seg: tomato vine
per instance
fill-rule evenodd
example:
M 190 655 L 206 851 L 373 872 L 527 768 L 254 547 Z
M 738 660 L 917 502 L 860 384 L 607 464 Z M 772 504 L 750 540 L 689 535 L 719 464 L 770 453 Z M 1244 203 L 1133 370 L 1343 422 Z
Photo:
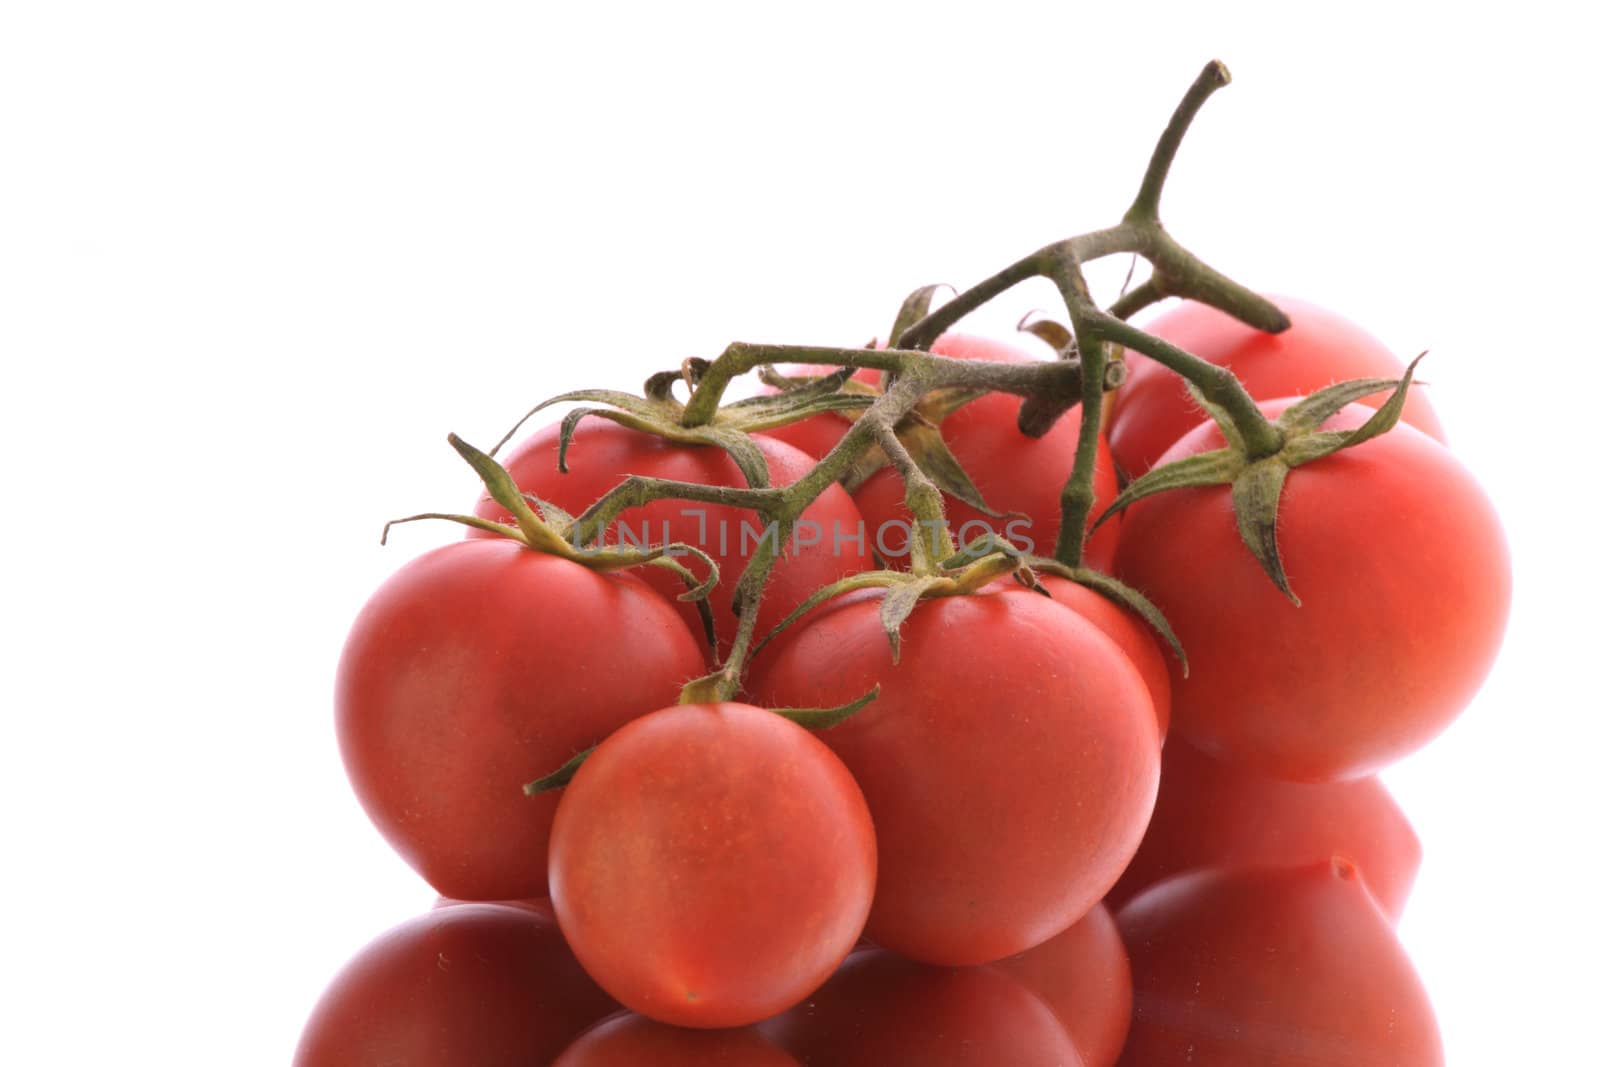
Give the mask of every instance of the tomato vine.
M 1131 1049 L 1189 1041 L 1146 1010 L 1176 989 L 1226 987 L 1228 967 L 1195 984 L 1186 938 L 1217 914 L 1275 959 L 1283 929 L 1320 929 L 1326 911 L 1349 943 L 1294 958 L 1291 977 L 1383 967 L 1425 1052 L 1434 1024 L 1388 928 L 1416 866 L 1416 841 L 1376 781 L 1354 782 L 1428 742 L 1465 706 L 1494 658 L 1509 606 L 1509 559 L 1489 500 L 1435 438 L 1399 424 L 1417 363 L 1328 341 L 1327 314 L 1290 302 L 1298 317 L 1214 270 L 1164 229 L 1160 200 L 1176 153 L 1200 108 L 1230 75 L 1209 63 L 1171 114 L 1131 204 L 1117 224 L 1046 244 L 936 307 L 940 286 L 922 286 L 902 301 L 885 343 L 854 347 L 741 343 L 648 377 L 639 395 L 601 388 L 565 392 L 536 406 L 487 452 L 449 437 L 486 489 L 471 515 L 423 514 L 467 525 L 468 537 L 415 560 L 376 593 L 350 632 L 335 688 L 341 747 L 357 794 L 394 846 L 445 895 L 489 899 L 550 895 L 553 913 L 581 967 L 627 1008 L 681 1026 L 775 1025 L 833 974 L 835 990 L 872 965 L 871 953 L 840 964 L 857 939 L 920 963 L 976 969 L 1006 959 L 1058 989 L 1059 940 L 1096 910 L 1119 955 L 1107 894 L 1129 897 L 1116 920 L 1140 942 L 1104 1017 L 1079 1024 L 1110 1056 L 1134 1023 Z M 1046 361 L 952 329 L 967 313 L 1034 277 L 1053 284 L 1066 314 L 1019 323 L 1055 351 Z M 1086 282 L 1087 263 L 1130 253 L 1151 265 L 1151 276 L 1102 308 Z M 1262 349 L 1299 355 L 1265 376 L 1219 331 L 1169 321 L 1197 311 Z M 496 454 L 531 416 L 556 404 L 575 405 L 500 460 Z M 1128 319 L 1167 296 L 1190 303 L 1142 328 Z M 892 570 L 884 530 L 906 529 L 909 566 Z M 1027 995 L 1037 1018 L 1065 1042 L 1063 1012 Z M 729 386 L 753 372 L 769 392 L 731 400 Z M 1315 982 L 1304 982 L 1298 1012 L 1319 1025 Z M 1360 883 L 1369 875 L 1389 910 L 1380 913 Z M 834 551 L 805 553 L 830 526 Z M 1139 881 L 1137 866 L 1177 877 Z
M 1208 303 L 1257 328 L 1277 333 L 1290 322 L 1271 302 L 1221 274 L 1174 240 L 1159 219 L 1159 200 L 1176 151 L 1201 105 L 1230 79 L 1221 62 L 1208 63 L 1182 100 L 1156 146 L 1135 200 L 1118 225 L 1047 244 L 934 309 L 925 311 L 932 289 L 915 292 L 901 312 L 923 311 L 893 336 L 894 347 L 884 349 L 732 343 L 713 361 L 691 360 L 678 372 L 657 376 L 646 399 L 584 391 L 554 399 L 608 402 L 623 410 L 587 409 L 577 416 L 598 415 L 665 436 L 723 445 L 747 432 L 831 410 L 853 409 L 854 424 L 809 473 L 784 489 L 767 486 L 758 474 L 746 489 L 713 487 L 631 476 L 575 519 L 580 537 L 595 539 L 626 510 L 669 497 L 726 504 L 755 511 L 783 534 L 814 499 L 876 446 L 901 476 L 914 525 L 912 574 L 924 580 L 965 565 L 993 574 L 1027 570 L 1026 558 L 1002 545 L 984 559 L 960 561 L 945 520 L 940 491 L 903 445 L 896 432 L 929 394 L 949 390 L 1010 393 L 1024 398 L 1018 427 L 1037 437 L 1075 404 L 1083 412 L 1072 472 L 1061 493 L 1062 523 L 1053 558 L 1069 575 L 1079 572 L 1095 496 L 1092 477 L 1108 371 L 1119 346 L 1138 350 L 1181 375 L 1230 419 L 1251 459 L 1273 454 L 1284 440 L 1232 373 L 1128 324 L 1124 318 L 1155 300 L 1174 295 Z M 1034 276 L 1054 282 L 1072 323 L 1064 359 L 1030 364 L 1003 364 L 959 360 L 928 353 L 926 348 L 967 313 Z M 774 404 L 724 405 L 725 390 L 738 376 L 777 364 L 817 364 L 850 373 L 868 368 L 885 374 L 887 387 L 866 406 L 836 400 L 847 373 L 798 385 L 809 392 L 775 414 Z M 735 695 L 755 637 L 755 610 L 776 552 L 769 548 L 751 559 L 735 588 L 739 624 L 731 652 L 717 671 L 686 690 L 686 700 L 729 699 Z M 1154 276 L 1103 310 L 1095 302 L 1082 271 L 1085 262 L 1133 252 L 1152 264 Z M 659 386 L 674 380 L 686 383 L 689 399 L 680 404 Z M 1153 610 L 1141 597 L 1118 596 L 1149 619 Z

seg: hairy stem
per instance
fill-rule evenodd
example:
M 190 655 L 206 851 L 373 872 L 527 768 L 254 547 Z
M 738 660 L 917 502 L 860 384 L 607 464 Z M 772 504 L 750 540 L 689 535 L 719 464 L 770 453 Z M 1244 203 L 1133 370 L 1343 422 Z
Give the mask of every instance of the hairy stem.
M 922 470 L 895 432 L 893 427 L 881 422 L 874 422 L 874 436 L 902 480 L 913 527 L 910 533 L 912 572 L 921 575 L 937 573 L 940 564 L 956 553 L 944 509 L 942 492 Z
M 1205 66 L 1176 109 L 1154 150 L 1139 191 L 1125 217 L 1130 222 L 1153 221 L 1158 218 L 1160 198 L 1175 155 L 1196 114 L 1213 93 L 1230 82 L 1232 76 L 1220 61 L 1213 60 Z
M 1128 319 L 1142 310 L 1157 303 L 1169 295 L 1162 287 L 1156 275 L 1152 277 L 1121 296 L 1106 308 L 1108 314 L 1121 319 Z
M 1106 359 L 1105 343 L 1102 336 L 1084 328 L 1091 322 L 1089 313 L 1094 307 L 1080 264 L 1074 259 L 1063 255 L 1053 266 L 1052 277 L 1068 309 L 1078 340 L 1082 376 L 1081 421 L 1072 470 L 1060 496 L 1061 522 L 1054 553 L 1057 560 L 1070 567 L 1080 566 L 1091 512 L 1095 501 L 1093 474 L 1098 453 Z
M 998 273 L 967 290 L 958 294 L 951 300 L 902 332 L 898 340 L 900 347 L 910 349 L 925 349 L 965 315 L 1020 283 L 1041 273 L 1044 262 L 1040 257 L 1045 250 L 1041 250 L 1015 262 Z
M 810 363 L 898 371 L 905 357 L 887 350 L 789 345 L 757 345 L 735 342 L 706 368 L 685 408 L 682 424 L 688 428 L 710 423 L 727 388 L 733 379 L 759 366 L 777 363 Z
M 930 373 L 925 367 L 912 365 L 906 368 L 877 402 L 857 419 L 833 449 L 806 474 L 788 487 L 783 512 L 784 518 L 798 518 L 806 506 L 846 473 L 850 467 L 877 439 L 885 426 L 890 431 L 915 408 L 917 403 L 933 387 L 925 383 Z
M 1091 511 L 1095 502 L 1094 469 L 1098 455 L 1100 429 L 1102 418 L 1106 354 L 1106 346 L 1100 338 L 1092 336 L 1080 340 L 1080 355 L 1084 376 L 1084 387 L 1081 402 L 1081 421 L 1072 472 L 1061 493 L 1061 524 L 1054 553 L 1055 558 L 1067 566 L 1076 567 L 1081 564 Z
M 782 501 L 782 491 L 771 488 L 755 489 L 704 485 L 638 475 L 631 475 L 597 500 L 574 521 L 575 541 L 581 545 L 597 542 L 624 511 L 668 497 L 696 502 L 745 508 L 759 513 L 767 511 Z
M 760 603 L 770 571 L 777 557 L 777 542 L 779 536 L 763 536 L 739 580 L 734 599 L 734 609 L 738 616 L 738 625 L 728 657 L 716 673 L 715 698 L 722 701 L 734 699 L 740 691 L 744 669 L 753 643 Z
M 1117 343 L 1146 355 L 1193 382 L 1205 398 L 1226 410 L 1238 427 L 1249 459 L 1257 459 L 1273 454 L 1282 444 L 1282 434 L 1261 411 L 1234 374 L 1226 368 L 1207 362 L 1168 342 L 1098 310 L 1090 308 L 1083 312 L 1084 320 L 1080 327 L 1080 345 L 1084 334 L 1090 334 Z
M 1208 63 L 1177 107 L 1154 150 L 1133 203 L 1119 224 L 1043 246 L 899 330 L 900 325 L 929 306 L 932 290 L 920 290 L 903 306 L 893 349 L 867 349 L 733 343 L 713 362 L 694 366 L 692 394 L 680 417 L 686 429 L 712 424 L 731 380 L 756 368 L 775 363 L 809 363 L 884 371 L 888 385 L 880 397 L 859 414 L 836 446 L 807 473 L 786 488 L 731 489 L 636 477 L 614 488 L 579 517 L 578 529 L 594 536 L 630 508 L 669 497 L 748 508 L 759 513 L 780 534 L 761 540 L 734 593 L 740 623 L 727 663 L 706 681 L 723 700 L 736 694 L 751 645 L 762 591 L 778 553 L 778 541 L 813 501 L 848 472 L 869 448 L 881 448 L 906 485 L 908 506 L 916 520 L 914 566 L 934 570 L 954 553 L 939 491 L 895 433 L 928 393 L 948 388 L 1022 395 L 1028 433 L 1041 435 L 1076 402 L 1083 407 L 1072 472 L 1060 496 L 1062 524 L 1055 552 L 1065 566 L 1080 567 L 1089 516 L 1095 503 L 1093 477 L 1098 451 L 1109 345 L 1116 344 L 1138 351 L 1186 378 L 1233 419 L 1251 459 L 1273 454 L 1283 439 L 1231 373 L 1126 323 L 1128 317 L 1170 295 L 1203 301 L 1259 329 L 1278 333 L 1290 324 L 1281 310 L 1201 261 L 1167 233 L 1159 219 L 1160 199 L 1176 153 L 1200 106 L 1230 78 L 1222 63 Z M 1078 361 L 1003 364 L 953 360 L 924 351 L 963 316 L 1025 280 L 1042 276 L 1054 281 L 1065 303 L 1080 347 Z M 1082 264 L 1107 256 L 1132 252 L 1152 264 L 1153 276 L 1101 311 L 1087 288 Z
M 1156 276 L 1152 281 L 1164 295 L 1196 300 L 1217 308 L 1255 328 L 1270 333 L 1280 333 L 1290 325 L 1288 317 L 1272 303 L 1212 268 L 1182 246 L 1157 223 L 1151 223 L 1148 231 L 1149 243 L 1147 257 L 1155 268 Z

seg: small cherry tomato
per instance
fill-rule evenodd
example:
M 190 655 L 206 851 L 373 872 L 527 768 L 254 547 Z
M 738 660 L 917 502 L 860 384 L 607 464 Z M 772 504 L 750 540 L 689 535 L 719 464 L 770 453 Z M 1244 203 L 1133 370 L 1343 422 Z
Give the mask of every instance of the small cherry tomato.
M 467 903 L 437 908 L 397 926 L 368 945 L 338 973 L 320 999 L 304 1029 L 293 1061 L 294 1067 L 362 1067 L 381 1064 L 426 1065 L 430 1067 L 521 1067 L 548 1062 L 582 1030 L 618 1008 L 577 965 L 551 916 L 526 908 Z
M 802 1063 L 842 1067 L 1079 1067 L 1084 1063 L 1066 1030 L 1046 1005 L 1022 983 L 995 967 L 937 968 L 914 963 L 880 948 L 855 952 L 834 977 L 802 1005 L 761 1026 Z
M 1078 920 L 1103 897 L 1134 853 L 1153 804 L 1159 760 L 1159 734 L 1147 687 L 1126 655 L 1094 623 L 1033 591 L 1010 585 L 975 595 L 930 599 L 916 606 L 902 628 L 898 664 L 880 622 L 881 591 L 853 594 L 827 606 L 754 659 L 748 689 L 758 701 L 774 706 L 830 706 L 844 703 L 877 684 L 882 694 L 853 717 L 818 735 L 848 766 L 865 793 L 877 831 L 880 854 L 878 891 L 865 935 L 874 943 L 928 963 L 963 965 L 993 961 L 1045 942 Z
M 1444 1064 L 1437 1026 L 1426 993 L 1386 919 L 1351 863 L 1337 858 L 1305 867 L 1205 869 L 1163 881 L 1131 900 L 1116 916 L 1131 957 L 1134 986 L 1134 1021 L 1120 1062 L 1135 1067 L 1209 1062 L 1234 1067 L 1424 1067 Z
M 1239 537 L 1230 486 L 1189 487 L 1160 493 L 1134 504 L 1127 513 L 1114 566 L 1118 577 L 1150 598 L 1167 617 L 1188 655 L 1190 674 L 1173 678 L 1172 729 L 1212 757 L 1276 777 L 1311 783 L 1367 776 L 1432 739 L 1462 711 L 1487 675 L 1501 640 L 1509 610 L 1511 579 L 1506 541 L 1489 499 L 1458 460 L 1436 441 L 1402 423 L 1384 434 L 1289 471 L 1278 510 L 1276 540 L 1285 571 L 1302 604 L 1296 607 L 1273 583 Z M 1166 463 L 1224 446 L 1214 422 L 1186 434 L 1162 459 Z M 1325 424 L 1324 429 L 1354 429 L 1371 414 L 1363 405 L 1348 405 Z M 1281 414 L 1291 400 L 1264 403 L 1268 415 Z
M 556 797 L 525 797 L 521 786 L 594 744 L 629 719 L 675 699 L 682 685 L 705 670 L 699 647 L 672 605 L 630 573 L 603 574 L 505 539 L 461 541 L 431 551 L 403 567 L 373 595 L 351 628 L 339 666 L 335 691 L 338 738 L 346 770 L 359 801 L 387 840 L 442 896 L 488 900 L 535 898 L 547 892 L 545 856 Z
M 1161 779 L 1154 815 L 1137 854 L 1107 899 L 1115 907 L 1161 879 L 1195 868 L 1261 865 L 1300 865 L 1341 853 L 1359 865 L 1368 888 L 1392 921 L 1399 918 L 1421 862 L 1421 845 L 1413 828 L 1376 777 L 1321 784 L 1286 782 L 1211 760 L 1179 739 L 1172 739 L 1163 750 Z
M 625 1006 L 661 1022 L 690 1027 L 730 1027 L 756 1022 L 789 1008 L 818 987 L 857 942 L 872 900 L 877 857 L 866 801 L 844 765 L 812 733 L 772 712 L 739 703 L 666 707 L 626 725 L 596 748 L 564 791 L 552 831 L 550 848 L 551 894 L 560 925 L 587 971 Z

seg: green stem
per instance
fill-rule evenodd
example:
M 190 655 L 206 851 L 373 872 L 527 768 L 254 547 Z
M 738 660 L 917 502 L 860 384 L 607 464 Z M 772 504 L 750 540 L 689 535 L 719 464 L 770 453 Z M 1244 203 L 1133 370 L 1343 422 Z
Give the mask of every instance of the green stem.
M 1037 276 L 1042 272 L 1045 262 L 1040 255 L 1046 250 L 1041 250 L 1017 261 L 996 274 L 961 293 L 901 333 L 897 343 L 904 349 L 925 349 L 966 314 L 1025 280 Z
M 956 550 L 944 509 L 942 492 L 922 470 L 890 424 L 874 421 L 874 436 L 903 482 L 907 507 L 912 517 L 911 546 L 912 573 L 920 576 L 940 573 L 940 564 L 954 555 Z
M 1207 64 L 1175 110 L 1154 150 L 1139 191 L 1124 218 L 1130 222 L 1154 222 L 1159 216 L 1159 201 L 1175 155 L 1196 114 L 1214 92 L 1229 83 L 1231 76 L 1221 61 L 1214 60 Z
M 1272 303 L 1212 268 L 1182 246 L 1157 223 L 1150 223 L 1148 231 L 1149 243 L 1147 257 L 1155 268 L 1156 276 L 1150 281 L 1165 295 L 1196 300 L 1217 308 L 1255 328 L 1270 333 L 1280 333 L 1290 325 L 1288 317 Z
M 1094 306 L 1079 261 L 1065 254 L 1052 265 L 1051 276 L 1066 305 L 1078 339 L 1081 373 L 1081 420 L 1072 469 L 1060 497 L 1061 523 L 1054 551 L 1055 558 L 1071 568 L 1080 565 L 1095 497 L 1093 475 L 1098 453 L 1106 361 L 1103 337 L 1085 328 L 1091 322 L 1090 311 Z
M 734 599 L 735 610 L 738 614 L 738 625 L 728 658 L 717 672 L 714 690 L 717 701 L 726 701 L 735 698 L 740 691 L 744 669 L 753 641 L 760 602 L 768 576 L 777 556 L 776 540 L 784 535 L 781 531 L 774 536 L 763 536 L 739 580 Z
M 892 430 L 908 414 L 932 387 L 926 381 L 930 374 L 926 366 L 908 365 L 878 401 L 855 421 L 836 445 L 805 475 L 788 487 L 782 513 L 784 518 L 797 519 L 807 505 L 842 477 L 850 467 L 877 439 L 882 427 L 886 425 Z M 972 366 L 951 360 L 959 366 Z
M 1249 459 L 1259 459 L 1274 453 L 1282 446 L 1282 434 L 1261 411 L 1234 374 L 1226 368 L 1205 361 L 1172 344 L 1105 313 L 1091 308 L 1083 311 L 1083 321 L 1078 323 L 1081 346 L 1086 335 L 1091 335 L 1120 344 L 1146 355 L 1193 382 L 1205 398 L 1221 407 L 1232 417 L 1240 432 Z
M 1102 418 L 1106 357 L 1105 343 L 1093 335 L 1080 339 L 1080 354 L 1084 384 L 1081 402 L 1081 422 L 1072 471 L 1061 495 L 1061 523 L 1054 554 L 1057 560 L 1071 568 L 1081 565 L 1090 516 L 1095 502 L 1094 470 L 1098 456 L 1100 427 Z
M 644 506 L 668 495 L 676 499 L 743 508 L 761 513 L 769 510 L 783 501 L 782 491 L 774 488 L 757 489 L 703 485 L 637 475 L 631 475 L 597 500 L 574 521 L 575 542 L 582 545 L 594 542 L 628 509 Z
M 712 424 L 730 381 L 752 369 L 774 363 L 807 363 L 884 370 L 890 384 L 881 397 L 859 415 L 835 447 L 806 474 L 785 489 L 725 489 L 634 477 L 610 492 L 579 518 L 579 529 L 603 528 L 627 509 L 669 496 L 748 508 L 759 513 L 783 536 L 809 505 L 838 480 L 874 445 L 881 447 L 904 481 L 913 517 L 934 536 L 921 546 L 919 567 L 936 569 L 953 551 L 940 494 L 894 433 L 928 393 L 949 388 L 1020 394 L 1036 415 L 1040 434 L 1076 401 L 1083 409 L 1072 472 L 1061 494 L 1062 524 L 1055 557 L 1067 567 L 1080 567 L 1089 514 L 1095 503 L 1093 478 L 1102 419 L 1108 344 L 1115 343 L 1139 351 L 1193 382 L 1204 396 L 1230 414 L 1252 459 L 1274 453 L 1282 438 L 1231 373 L 1129 325 L 1124 319 L 1170 295 L 1206 302 L 1259 329 L 1276 332 L 1288 327 L 1288 318 L 1276 307 L 1205 264 L 1171 237 L 1159 222 L 1160 200 L 1175 154 L 1201 105 L 1230 78 L 1222 63 L 1208 63 L 1178 106 L 1156 146 L 1132 206 L 1119 224 L 1050 244 L 1022 258 L 904 328 L 890 350 L 734 343 L 702 370 L 680 420 L 686 429 Z M 1060 290 L 1078 339 L 1081 360 L 1017 365 L 951 360 L 924 351 L 965 315 L 1024 280 L 1048 276 Z M 740 622 L 727 664 L 694 688 L 727 699 L 736 694 L 753 639 L 757 608 L 779 546 L 764 537 L 735 589 Z M 1081 271 L 1084 262 L 1131 251 L 1151 263 L 1154 275 L 1102 311 L 1094 302 Z M 902 320 L 925 308 L 932 291 L 919 289 L 903 308 Z
M 727 387 L 733 379 L 759 366 L 776 363 L 810 363 L 898 371 L 905 360 L 903 355 L 887 350 L 791 345 L 757 345 L 734 342 L 704 371 L 684 411 L 681 424 L 686 427 L 702 426 L 710 422 L 715 415 Z
M 1117 318 L 1126 320 L 1144 309 L 1157 303 L 1168 296 L 1154 276 L 1120 297 L 1106 308 L 1107 313 Z

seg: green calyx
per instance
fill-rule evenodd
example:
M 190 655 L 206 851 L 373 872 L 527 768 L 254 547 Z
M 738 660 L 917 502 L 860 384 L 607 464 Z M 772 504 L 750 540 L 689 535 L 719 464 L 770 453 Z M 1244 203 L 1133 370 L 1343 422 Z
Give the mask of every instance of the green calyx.
M 711 647 L 716 648 L 715 629 L 707 597 L 720 578 L 717 563 L 701 549 L 681 542 L 646 548 L 623 544 L 612 547 L 582 547 L 575 537 L 579 521 L 555 505 L 520 490 L 509 473 L 495 459 L 451 433 L 447 439 L 454 449 L 478 474 L 491 498 L 510 514 L 512 523 L 498 522 L 473 515 L 449 513 L 423 513 L 389 521 L 383 529 L 382 543 L 386 543 L 390 529 L 395 525 L 426 519 L 442 519 L 497 534 L 539 552 L 560 557 L 603 573 L 640 566 L 662 567 L 677 576 L 687 587 L 678 599 L 696 604 Z M 707 570 L 703 580 L 678 560 L 679 556 L 692 556 Z
M 738 465 L 750 489 L 763 489 L 771 484 L 765 458 L 749 434 L 830 412 L 846 414 L 869 408 L 876 394 L 845 388 L 853 371 L 849 367 L 822 377 L 801 381 L 775 395 L 761 396 L 719 405 L 710 421 L 687 426 L 687 405 L 674 395 L 674 387 L 682 381 L 693 391 L 709 363 L 701 359 L 690 359 L 679 370 L 655 374 L 646 381 L 643 395 L 601 389 L 573 391 L 548 399 L 527 412 L 490 452 L 493 456 L 529 418 L 554 404 L 572 402 L 603 405 L 577 407 L 565 415 L 560 426 L 558 469 L 566 473 L 566 455 L 577 426 L 586 418 L 597 417 L 681 444 L 714 446 L 725 450 Z
M 1282 491 L 1291 470 L 1362 443 L 1396 426 L 1421 356 L 1416 357 L 1399 381 L 1371 378 L 1338 383 L 1317 392 L 1284 411 L 1272 424 L 1283 438 L 1276 451 L 1251 459 L 1236 425 L 1227 413 L 1195 392 L 1195 399 L 1208 411 L 1229 443 L 1222 449 L 1190 456 L 1155 468 L 1128 485 L 1099 518 L 1100 523 L 1139 500 L 1162 492 L 1185 487 L 1231 485 L 1236 523 L 1242 540 L 1274 583 L 1297 607 L 1301 603 L 1288 582 L 1277 544 L 1277 517 Z M 1331 432 L 1320 427 L 1344 406 L 1369 395 L 1391 390 L 1392 394 L 1359 428 Z
M 941 390 L 930 395 L 909 415 L 896 426 L 895 432 L 919 468 L 940 491 L 990 517 L 1005 518 L 1014 516 L 996 511 L 986 501 L 945 441 L 939 427 L 948 414 L 984 394 L 969 390 Z M 841 480 L 846 490 L 852 493 L 874 474 L 890 464 L 889 458 L 881 448 L 874 447 L 854 462 Z
M 891 570 L 877 570 L 851 575 L 815 592 L 763 637 L 751 652 L 753 656 L 785 630 L 820 605 L 865 588 L 886 590 L 879 606 L 880 621 L 895 664 L 899 661 L 902 627 L 917 605 L 927 599 L 974 594 L 993 581 L 1012 575 L 1031 587 L 1035 580 L 1030 569 L 1030 558 L 1000 537 L 987 537 L 943 560 L 935 573 L 909 573 Z

